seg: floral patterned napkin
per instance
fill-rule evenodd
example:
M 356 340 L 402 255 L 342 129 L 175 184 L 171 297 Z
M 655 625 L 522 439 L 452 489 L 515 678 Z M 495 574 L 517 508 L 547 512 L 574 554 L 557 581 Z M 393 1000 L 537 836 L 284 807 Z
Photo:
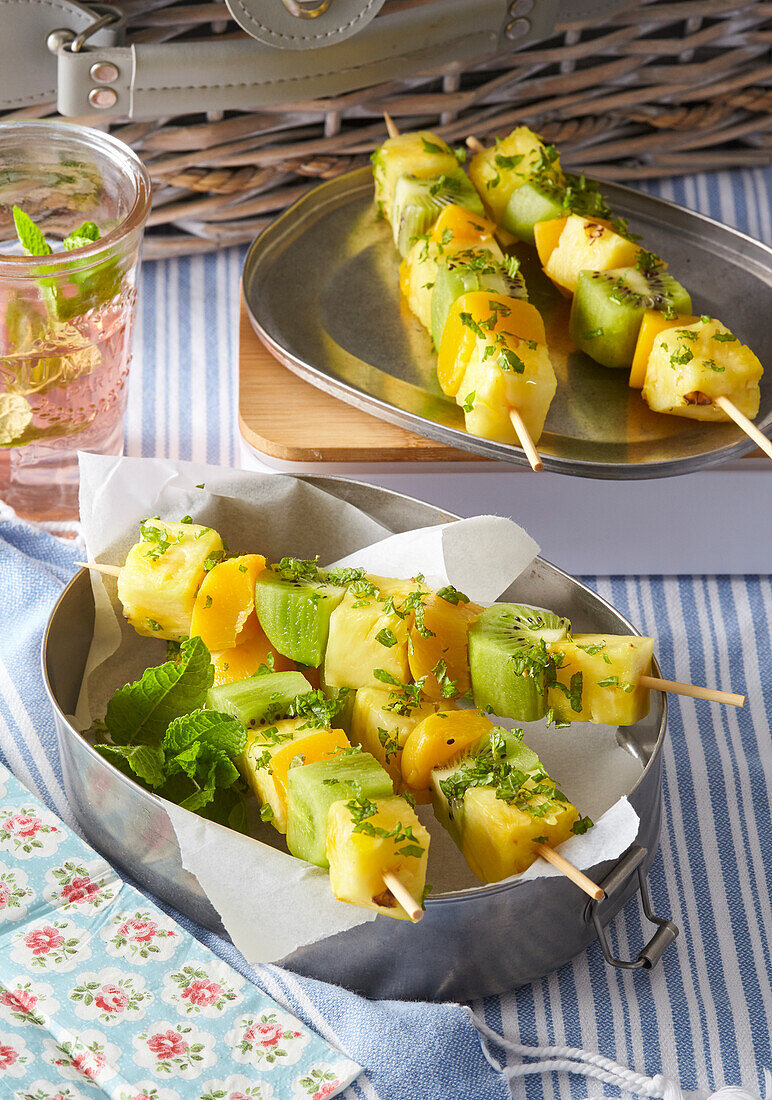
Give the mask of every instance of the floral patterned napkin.
M 129 885 L 0 765 L 0 1095 L 17 1100 L 87 1100 L 103 1095 L 116 1100 L 322 1100 L 340 1093 L 360 1074 L 360 1069 L 200 944 Z

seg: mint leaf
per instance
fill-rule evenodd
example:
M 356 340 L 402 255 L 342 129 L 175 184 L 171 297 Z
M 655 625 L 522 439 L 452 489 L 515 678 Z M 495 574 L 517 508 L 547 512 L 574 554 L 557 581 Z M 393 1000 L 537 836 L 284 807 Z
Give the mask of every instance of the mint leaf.
M 246 730 L 240 721 L 231 714 L 205 710 L 198 710 L 174 719 L 169 725 L 163 740 L 162 747 L 168 754 L 175 754 L 187 748 L 194 743 L 203 743 L 216 750 L 224 752 L 230 757 L 236 757 L 242 753 L 246 744 Z
M 86 246 L 99 240 L 101 235 L 99 230 L 94 222 L 86 221 L 80 227 L 62 241 L 64 249 L 69 251 Z
M 153 789 L 164 785 L 166 777 L 164 769 L 164 755 L 159 747 L 146 745 L 128 746 L 100 744 L 94 746 L 99 753 L 125 774 L 136 776 Z
M 198 636 L 181 643 L 179 659 L 146 670 L 141 679 L 118 690 L 108 704 L 105 720 L 105 724 L 113 742 L 119 745 L 159 745 L 170 723 L 175 719 L 201 706 L 213 681 L 213 670 L 208 649 Z
M 214 798 L 215 790 L 219 787 L 226 788 L 232 786 L 239 778 L 239 771 L 225 753 L 214 749 L 201 742 L 197 742 L 167 762 L 170 776 L 181 770 L 193 782 L 194 788 L 193 792 L 178 803 L 186 809 L 199 809 Z
M 12 212 L 18 238 L 25 253 L 31 256 L 42 256 L 52 254 L 52 249 L 45 239 L 43 232 L 25 212 L 14 204 Z

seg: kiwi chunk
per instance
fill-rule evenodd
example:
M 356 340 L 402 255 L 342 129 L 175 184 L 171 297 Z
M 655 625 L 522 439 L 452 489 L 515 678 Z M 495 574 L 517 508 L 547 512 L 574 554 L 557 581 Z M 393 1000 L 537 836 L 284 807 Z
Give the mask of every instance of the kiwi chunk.
M 519 263 L 514 258 L 507 263 L 500 263 L 487 248 L 464 249 L 452 255 L 439 266 L 433 287 L 431 303 L 431 332 L 435 347 L 439 348 L 446 321 L 452 305 L 461 295 L 474 291 L 482 290 L 526 300 L 528 296 L 525 281 L 519 270 Z
M 282 568 L 280 564 L 262 572 L 257 579 L 255 589 L 255 604 L 258 620 L 272 645 L 280 654 L 307 666 L 318 667 L 323 659 L 329 631 L 330 616 L 343 597 L 345 589 L 329 582 L 322 572 L 308 569 L 305 576 L 296 569 Z
M 570 621 L 551 612 L 518 604 L 500 603 L 487 608 L 472 625 L 469 632 L 469 659 L 474 702 L 477 707 L 517 721 L 530 722 L 543 717 L 547 709 L 547 688 L 555 676 L 555 662 L 546 647 L 565 638 L 570 630 Z
M 285 717 L 296 697 L 312 691 L 310 684 L 300 672 L 288 671 L 254 675 L 244 680 L 210 688 L 207 697 L 207 707 L 215 711 L 232 714 L 240 720 L 245 727 L 252 728 L 271 723 L 278 718 Z
M 630 368 L 645 310 L 690 314 L 692 309 L 690 295 L 680 283 L 660 267 L 644 270 L 631 267 L 614 269 L 601 272 L 583 271 L 579 275 L 573 299 L 569 325 L 570 335 L 578 347 L 598 363 L 611 368 Z
M 357 800 L 361 803 L 393 795 L 393 785 L 391 777 L 372 755 L 362 752 L 355 752 L 350 755 L 339 755 L 335 759 L 320 761 L 301 766 L 290 765 L 287 777 L 288 818 L 287 845 L 293 855 L 324 868 L 329 866 L 326 851 L 327 821 L 331 804 L 343 800 Z M 300 758 L 297 765 L 302 765 L 302 741 L 298 746 Z
M 556 180 L 553 173 L 547 172 L 529 179 L 513 192 L 502 215 L 501 225 L 519 239 L 533 245 L 535 224 L 573 213 L 591 217 L 612 218 L 612 212 L 594 182 L 568 174 L 560 181 Z
M 395 243 L 401 256 L 405 256 L 416 239 L 426 235 L 431 229 L 444 207 L 451 204 L 459 205 L 479 216 L 484 217 L 484 209 L 479 195 L 461 168 L 454 171 L 430 178 L 418 178 L 408 175 L 401 176 L 396 184 L 392 209 L 392 229 Z

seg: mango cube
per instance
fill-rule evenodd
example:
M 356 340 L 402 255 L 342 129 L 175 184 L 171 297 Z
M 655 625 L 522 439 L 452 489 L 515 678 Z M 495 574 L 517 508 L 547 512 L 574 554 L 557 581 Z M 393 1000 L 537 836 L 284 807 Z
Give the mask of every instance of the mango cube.
M 280 655 L 271 645 L 265 633 L 259 624 L 254 610 L 249 616 L 237 636 L 236 643 L 233 647 L 212 655 L 214 670 L 213 687 L 240 681 L 253 676 L 261 667 L 272 668 L 275 672 L 295 670 L 295 663 Z
M 272 825 L 281 833 L 287 833 L 287 775 L 291 766 L 310 764 L 322 760 L 331 760 L 350 744 L 344 732 L 338 729 L 319 729 L 309 726 L 307 718 L 277 720 L 272 727 L 248 732 L 248 739 L 242 759 L 242 769 L 251 787 L 261 804 L 270 808 Z
M 757 356 L 737 339 L 720 321 L 701 317 L 696 323 L 663 331 L 655 337 L 647 365 L 642 395 L 653 411 L 704 421 L 726 421 L 730 419 L 725 411 L 714 403 L 715 397 L 726 396 L 750 420 L 758 414 L 760 399 L 759 383 L 764 370 Z
M 476 710 L 464 709 L 451 712 L 442 711 L 428 715 L 414 727 L 406 739 L 401 760 L 402 777 L 410 789 L 421 790 L 430 788 L 432 770 L 443 766 L 472 745 L 477 744 L 483 736 L 493 729 L 493 724 L 488 717 Z
M 420 631 L 415 623 L 409 629 L 408 659 L 413 679 L 422 681 L 422 692 L 432 699 L 445 700 L 466 694 L 471 686 L 468 651 L 469 627 L 482 612 L 482 606 L 455 595 L 455 602 L 436 593 L 432 593 L 424 601 L 423 621 L 424 631 Z
M 230 558 L 216 564 L 206 575 L 196 596 L 190 627 L 191 636 L 198 635 L 211 652 L 217 652 L 236 647 L 237 638 L 254 608 L 255 579 L 265 567 L 265 558 L 261 555 L 253 554 Z
M 154 518 L 143 521 L 140 528 L 141 538 L 129 551 L 118 579 L 118 595 L 123 607 L 123 615 L 140 635 L 178 641 L 190 636 L 192 618 L 196 596 L 207 573 L 226 553 L 221 537 L 213 529 L 192 523 L 174 522 Z
M 640 677 L 650 674 L 654 639 L 645 637 L 590 634 L 574 634 L 571 639 L 558 642 L 549 647 L 550 651 L 560 662 L 556 672 L 556 684 L 548 689 L 547 703 L 557 721 L 584 721 L 607 725 L 631 725 L 645 717 L 649 709 L 649 690 L 639 686 Z
M 326 843 L 330 872 L 330 883 L 333 893 L 339 900 L 364 907 L 398 919 L 407 920 L 411 919 L 382 880 L 385 872 L 395 874 L 410 893 L 420 901 L 424 893 L 430 836 L 407 801 L 397 795 L 373 800 L 338 801 L 329 808 Z

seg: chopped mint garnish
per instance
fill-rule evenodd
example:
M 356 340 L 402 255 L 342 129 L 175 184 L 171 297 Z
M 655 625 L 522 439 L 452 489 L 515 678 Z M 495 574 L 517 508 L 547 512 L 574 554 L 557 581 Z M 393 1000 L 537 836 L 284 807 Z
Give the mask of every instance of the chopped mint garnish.
M 452 604 L 456 605 L 459 603 L 466 603 L 470 602 L 468 596 L 458 590 L 453 585 L 449 585 L 439 589 L 435 594 L 440 598 Z
M 422 145 L 424 150 L 427 154 L 438 155 L 446 155 L 448 152 L 448 148 L 430 141 L 425 138 L 422 138 Z

